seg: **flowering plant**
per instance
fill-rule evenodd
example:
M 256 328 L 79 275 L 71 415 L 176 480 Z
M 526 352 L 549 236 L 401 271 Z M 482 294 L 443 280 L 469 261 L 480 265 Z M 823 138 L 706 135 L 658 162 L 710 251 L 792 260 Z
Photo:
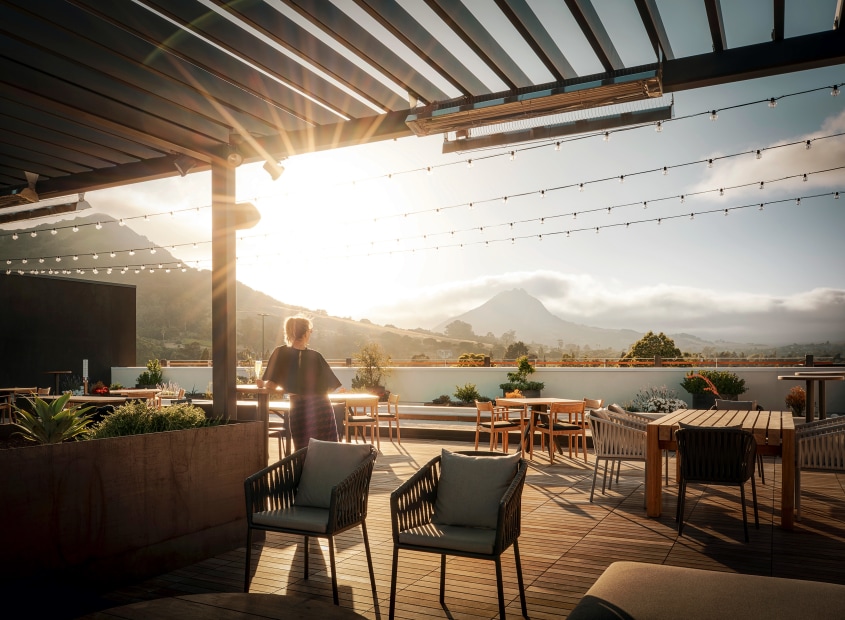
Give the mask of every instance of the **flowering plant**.
M 800 415 L 804 412 L 806 401 L 805 389 L 799 386 L 794 386 L 789 391 L 785 399 L 785 403 L 792 409 L 794 413 Z
M 675 392 L 664 385 L 659 387 L 650 387 L 640 390 L 635 397 L 632 403 L 625 408 L 637 412 L 660 413 L 670 413 L 676 410 L 688 408 L 688 404 L 684 401 L 676 397 Z

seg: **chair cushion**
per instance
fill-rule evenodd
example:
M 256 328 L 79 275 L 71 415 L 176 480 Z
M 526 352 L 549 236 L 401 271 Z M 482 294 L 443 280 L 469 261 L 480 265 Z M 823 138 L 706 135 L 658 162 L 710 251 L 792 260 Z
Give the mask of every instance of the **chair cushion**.
M 519 452 L 506 456 L 472 456 L 453 453 L 444 449 L 441 456 L 441 470 L 432 521 L 438 524 L 470 527 L 493 528 L 497 526 L 499 503 L 515 475 L 521 456 Z
M 400 544 L 405 544 L 454 550 L 471 553 L 492 554 L 495 542 L 496 530 L 487 528 L 465 527 L 432 523 L 400 532 L 399 537 Z
M 609 405 L 608 409 L 613 412 L 623 414 L 627 413 L 625 409 L 619 405 L 615 403 L 614 403 L 610 405 Z
M 370 454 L 372 447 L 368 444 L 351 444 L 322 441 L 311 438 L 309 444 L 294 502 L 298 506 L 308 506 L 329 509 L 332 489 L 350 475 Z
M 287 509 L 257 512 L 253 514 L 253 524 L 271 527 L 320 533 L 325 533 L 328 525 L 329 513 L 327 509 L 304 506 L 293 506 Z
M 605 408 L 592 409 L 589 415 L 600 419 L 609 420 L 609 409 Z

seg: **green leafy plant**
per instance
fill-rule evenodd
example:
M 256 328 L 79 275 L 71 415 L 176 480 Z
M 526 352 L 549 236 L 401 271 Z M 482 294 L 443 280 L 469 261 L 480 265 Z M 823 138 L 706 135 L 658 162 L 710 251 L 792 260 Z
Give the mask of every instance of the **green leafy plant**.
M 432 403 L 438 405 L 451 405 L 451 396 L 443 394 L 432 400 Z
M 739 395 L 747 391 L 745 384 L 745 380 L 740 378 L 736 373 L 725 371 L 714 371 L 703 370 L 701 371 L 692 371 L 686 375 L 680 385 L 690 394 L 703 394 L 709 392 L 712 394 L 714 387 L 717 393 L 715 396 L 720 397 L 735 395 Z
M 146 366 L 147 370 L 139 375 L 136 380 L 137 385 L 148 385 L 155 386 L 161 384 L 163 381 L 163 375 L 161 363 L 158 359 L 153 359 L 148 361 Z
M 357 368 L 356 373 L 351 382 L 352 389 L 364 390 L 373 389 L 383 385 L 383 380 L 390 375 L 390 368 L 391 358 L 378 343 L 367 343 L 354 357 Z
M 541 391 L 544 387 L 544 382 L 530 381 L 526 378 L 535 372 L 535 368 L 530 362 L 527 356 L 523 355 L 517 359 L 517 371 L 507 373 L 508 382 L 500 384 L 500 388 L 507 392 L 518 390 L 522 392 L 529 391 Z
M 454 395 L 457 400 L 464 403 L 471 403 L 476 400 L 480 399 L 480 395 L 475 384 L 467 383 L 462 387 L 456 385 L 456 389 L 453 395 Z
M 32 411 L 15 406 L 15 411 L 19 420 L 13 425 L 19 429 L 13 434 L 22 436 L 25 440 L 40 444 L 55 444 L 86 435 L 89 431 L 89 426 L 92 422 L 91 417 L 88 413 L 93 407 L 83 407 L 79 405 L 64 408 L 70 398 L 71 394 L 64 394 L 53 400 L 46 401 L 36 397 L 28 398 Z
M 113 412 L 92 428 L 90 438 L 95 439 L 190 429 L 217 425 L 223 422 L 220 418 L 208 419 L 201 408 L 189 403 L 174 404 L 160 409 L 148 405 L 143 401 L 132 401 L 118 407 Z

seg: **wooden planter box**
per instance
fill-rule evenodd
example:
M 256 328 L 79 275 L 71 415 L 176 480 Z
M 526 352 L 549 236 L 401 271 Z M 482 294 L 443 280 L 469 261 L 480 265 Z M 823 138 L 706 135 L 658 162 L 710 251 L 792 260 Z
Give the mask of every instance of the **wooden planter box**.
M 5 582 L 55 574 L 67 579 L 96 580 L 103 585 L 142 580 L 244 545 L 246 537 L 244 479 L 267 464 L 262 462 L 267 439 L 263 422 L 242 422 L 206 428 L 31 447 L 0 450 L 0 469 L 4 476 L 0 492 L 0 548 L 2 552 L 0 578 Z

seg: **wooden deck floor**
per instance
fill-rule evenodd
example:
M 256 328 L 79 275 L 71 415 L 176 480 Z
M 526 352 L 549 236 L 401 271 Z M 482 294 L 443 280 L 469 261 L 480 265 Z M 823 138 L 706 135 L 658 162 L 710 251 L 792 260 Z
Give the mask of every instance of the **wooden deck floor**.
M 550 467 L 547 456 L 536 453 L 523 492 L 523 525 L 520 547 L 530 618 L 564 618 L 604 569 L 615 560 L 629 560 L 734 572 L 845 583 L 845 476 L 829 473 L 804 473 L 802 519 L 791 532 L 781 530 L 775 521 L 779 510 L 779 466 L 766 459 L 766 486 L 758 485 L 760 529 L 754 530 L 748 486 L 751 543 L 744 544 L 738 490 L 690 488 L 685 534 L 678 538 L 674 517 L 677 495 L 674 483 L 664 490 L 663 517 L 654 520 L 645 516 L 642 463 L 623 465 L 620 483 L 604 496 L 600 495 L 601 478 L 594 503 L 589 502 L 593 465 L 561 457 Z M 341 603 L 370 618 L 387 617 L 392 549 L 388 501 L 390 492 L 444 447 L 456 450 L 469 448 L 467 443 L 405 440 L 400 448 L 385 440 L 372 478 L 368 525 L 379 596 L 379 610 L 373 609 L 360 530 L 352 530 L 338 538 L 337 569 Z M 396 617 L 407 618 L 497 618 L 495 571 L 491 563 L 452 557 L 447 562 L 446 611 L 438 603 L 439 558 L 435 555 L 400 552 Z M 270 534 L 264 545 L 256 545 L 252 561 L 257 563 L 250 592 L 306 594 L 331 603 L 327 548 L 323 541 L 311 541 L 312 576 L 306 581 L 302 578 L 303 542 L 297 537 Z M 241 591 L 244 555 L 242 548 L 100 597 L 100 607 L 189 593 Z M 512 550 L 502 556 L 509 616 L 520 617 Z

